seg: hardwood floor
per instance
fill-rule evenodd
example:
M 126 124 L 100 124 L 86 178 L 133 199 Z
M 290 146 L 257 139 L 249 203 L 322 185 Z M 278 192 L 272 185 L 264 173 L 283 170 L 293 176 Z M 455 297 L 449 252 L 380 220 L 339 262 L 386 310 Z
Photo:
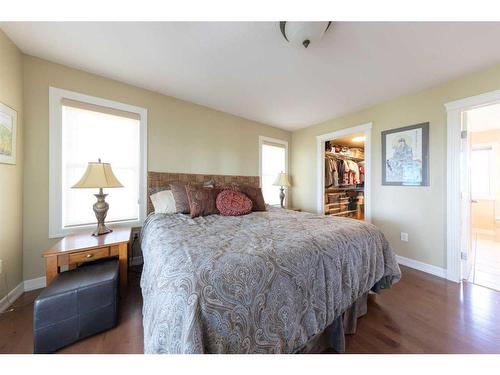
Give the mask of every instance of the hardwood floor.
M 368 307 L 368 314 L 359 320 L 357 334 L 347 337 L 347 352 L 352 353 L 500 353 L 500 292 L 466 282 L 462 284 L 452 283 L 440 278 L 402 266 L 403 279 L 391 289 L 381 293 Z
M 120 296 L 119 324 L 115 328 L 94 336 L 85 339 L 62 349 L 57 353 L 84 354 L 110 354 L 133 353 L 143 353 L 142 303 L 142 297 L 139 284 L 140 276 L 136 269 L 128 274 L 128 290 Z M 0 353 L 33 353 L 33 301 L 41 290 L 24 293 L 14 304 L 15 311 L 0 315 Z
M 468 283 L 457 284 L 402 266 L 403 277 L 400 283 L 370 299 L 367 315 L 359 319 L 357 334 L 346 337 L 346 353 L 500 353 L 500 292 Z M 143 353 L 142 300 L 139 285 L 139 273 L 131 272 L 129 276 L 129 287 L 127 293 L 122 296 L 119 325 L 113 329 L 86 339 L 63 349 L 59 353 Z M 24 294 L 14 305 L 19 307 L 14 312 L 0 315 L 0 353 L 32 353 L 32 302 L 37 295 L 35 291 Z

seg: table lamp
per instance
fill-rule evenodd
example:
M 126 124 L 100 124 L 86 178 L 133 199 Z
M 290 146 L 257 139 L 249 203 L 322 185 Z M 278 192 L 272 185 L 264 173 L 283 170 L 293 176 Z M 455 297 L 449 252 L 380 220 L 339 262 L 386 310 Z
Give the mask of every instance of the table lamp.
M 276 179 L 273 185 L 276 186 L 280 186 L 280 200 L 281 208 L 284 208 L 284 204 L 283 204 L 285 196 L 284 189 L 284 187 L 291 187 L 291 184 L 286 173 L 282 172 L 278 174 Z
M 72 188 L 99 188 L 99 194 L 94 194 L 98 201 L 93 205 L 93 209 L 98 222 L 96 230 L 91 235 L 96 236 L 112 232 L 112 230 L 105 226 L 104 222 L 110 205 L 105 200 L 107 194 L 103 194 L 103 188 L 114 188 L 123 187 L 123 185 L 118 181 L 113 172 L 109 163 L 102 163 L 100 158 L 97 162 L 89 162 L 86 170 L 83 176 Z

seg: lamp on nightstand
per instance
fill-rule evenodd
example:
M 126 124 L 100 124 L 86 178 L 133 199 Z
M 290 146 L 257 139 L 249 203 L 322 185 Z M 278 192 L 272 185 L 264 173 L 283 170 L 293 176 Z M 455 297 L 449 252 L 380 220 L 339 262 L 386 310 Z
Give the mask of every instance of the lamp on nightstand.
M 103 188 L 114 188 L 123 187 L 123 185 L 118 181 L 113 172 L 109 163 L 102 163 L 100 158 L 97 162 L 89 162 L 86 170 L 83 176 L 72 188 L 99 188 L 99 194 L 94 194 L 98 201 L 93 205 L 93 209 L 98 222 L 96 230 L 91 235 L 96 236 L 112 232 L 110 228 L 106 227 L 104 223 L 109 208 L 109 204 L 105 200 L 107 194 L 103 194 Z
M 276 186 L 280 186 L 280 200 L 281 208 L 284 208 L 284 200 L 285 196 L 284 189 L 286 187 L 291 187 L 291 183 L 290 182 L 287 174 L 282 172 L 280 173 L 279 173 L 273 185 Z

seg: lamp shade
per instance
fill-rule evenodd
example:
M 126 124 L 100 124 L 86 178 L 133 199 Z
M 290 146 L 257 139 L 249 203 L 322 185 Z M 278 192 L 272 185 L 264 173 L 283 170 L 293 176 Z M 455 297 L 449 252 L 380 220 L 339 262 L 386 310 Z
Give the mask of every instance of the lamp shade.
M 276 186 L 292 187 L 290 182 L 287 174 L 285 173 L 279 173 L 273 185 Z
M 86 170 L 82 178 L 71 188 L 113 188 L 124 187 L 118 180 L 115 176 L 109 163 L 104 163 L 100 162 L 89 162 Z

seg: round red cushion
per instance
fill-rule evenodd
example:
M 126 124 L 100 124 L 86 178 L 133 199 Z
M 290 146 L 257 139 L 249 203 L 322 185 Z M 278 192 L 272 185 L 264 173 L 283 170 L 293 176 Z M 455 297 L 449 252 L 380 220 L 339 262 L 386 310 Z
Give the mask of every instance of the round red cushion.
M 240 192 L 228 189 L 226 189 L 219 193 L 216 199 L 216 205 L 221 215 L 228 216 L 236 216 L 248 214 L 252 211 L 252 201 L 244 194 Z

